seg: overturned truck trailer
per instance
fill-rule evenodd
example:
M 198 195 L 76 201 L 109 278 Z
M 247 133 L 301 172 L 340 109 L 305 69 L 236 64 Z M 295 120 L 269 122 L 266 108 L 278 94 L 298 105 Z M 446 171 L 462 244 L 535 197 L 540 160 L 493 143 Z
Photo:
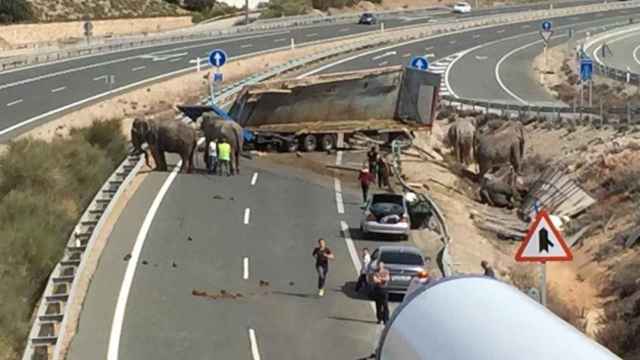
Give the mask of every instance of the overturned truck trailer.
M 248 131 L 251 142 L 258 147 L 274 148 L 286 151 L 296 151 L 301 147 L 304 151 L 327 150 L 337 147 L 349 147 L 358 133 L 385 141 L 404 136 L 414 130 L 430 127 L 436 115 L 440 75 L 399 66 L 377 69 L 329 74 L 298 79 L 271 81 L 244 88 L 230 109 L 229 115 Z

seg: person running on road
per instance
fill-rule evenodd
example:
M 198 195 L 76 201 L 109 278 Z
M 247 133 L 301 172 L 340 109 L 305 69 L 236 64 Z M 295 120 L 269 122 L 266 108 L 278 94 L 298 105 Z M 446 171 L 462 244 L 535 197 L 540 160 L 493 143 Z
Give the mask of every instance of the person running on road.
M 367 270 L 369 265 L 371 261 L 371 256 L 367 247 L 362 250 L 362 265 L 359 277 L 356 284 L 355 289 L 356 292 L 359 292 L 361 287 L 365 285 L 366 285 L 366 280 Z
M 373 275 L 373 296 L 376 306 L 376 315 L 378 324 L 383 323 L 386 325 L 389 319 L 388 292 L 386 287 L 390 279 L 390 274 L 385 268 L 383 262 L 379 262 L 377 270 Z
M 217 160 L 217 143 L 214 138 L 209 144 L 208 152 L 209 160 L 209 164 L 208 173 L 210 174 L 214 174 L 216 170 Z
M 364 165 L 359 174 L 358 180 L 360 181 L 363 197 L 363 204 L 366 204 L 368 196 L 368 192 L 370 184 L 376 181 L 373 177 L 373 175 L 366 166 L 365 167 Z
M 218 169 L 218 175 L 222 175 L 226 174 L 226 176 L 231 176 L 230 169 L 230 159 L 231 149 L 229 144 L 226 139 L 222 138 L 218 143 L 218 162 L 219 160 Z
M 320 238 L 318 241 L 318 247 L 314 248 L 312 255 L 316 260 L 315 266 L 318 274 L 318 296 L 324 296 L 324 288 L 328 271 L 329 259 L 335 259 L 335 257 L 331 250 L 327 247 L 324 239 Z

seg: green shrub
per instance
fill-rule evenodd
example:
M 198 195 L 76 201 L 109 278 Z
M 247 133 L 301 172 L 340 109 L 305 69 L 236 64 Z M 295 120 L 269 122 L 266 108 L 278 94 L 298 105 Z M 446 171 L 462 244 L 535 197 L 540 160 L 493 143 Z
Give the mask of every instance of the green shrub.
M 6 152 L 0 156 L 0 318 L 0 359 L 16 358 L 13 354 L 21 354 L 30 325 L 31 315 L 52 270 L 63 254 L 65 245 L 79 217 L 104 182 L 126 155 L 126 140 L 120 129 L 120 121 L 97 122 L 84 129 L 73 130 L 68 138 L 57 139 L 49 143 L 40 140 L 26 139 L 10 143 Z
M 0 23 L 14 23 L 19 22 L 28 21 L 33 19 L 33 12 L 31 7 L 29 3 L 25 0 L 0 0 Z
M 271 0 L 267 5 L 266 9 L 261 13 L 260 18 L 271 18 L 284 16 L 288 16 L 301 15 L 306 13 L 311 7 L 311 3 L 307 0 Z

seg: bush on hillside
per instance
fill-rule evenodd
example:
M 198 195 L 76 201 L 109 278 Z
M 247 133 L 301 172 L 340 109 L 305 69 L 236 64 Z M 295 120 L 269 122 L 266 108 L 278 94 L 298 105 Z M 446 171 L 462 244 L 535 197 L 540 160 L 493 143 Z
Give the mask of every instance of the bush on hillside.
M 229 5 L 223 2 L 216 2 L 213 6 L 201 12 L 197 12 L 192 15 L 192 23 L 198 23 L 208 19 L 218 18 L 237 13 L 241 10 L 237 8 Z
M 6 24 L 9 23 L 14 23 L 32 20 L 33 18 L 33 12 L 29 3 L 25 0 L 0 0 L 0 23 Z
M 10 143 L 6 152 L 0 156 L 0 318 L 0 359 L 16 358 L 12 354 L 20 354 L 29 330 L 32 312 L 46 284 L 47 279 L 55 265 L 60 259 L 69 236 L 83 211 L 104 182 L 126 155 L 126 140 L 121 131 L 119 121 L 113 120 L 102 123 L 98 122 L 88 128 L 72 131 L 69 138 L 58 138 L 49 143 L 39 140 L 26 139 Z
M 308 12 L 311 8 L 311 3 L 307 0 L 270 0 L 266 8 L 261 12 L 260 18 L 271 18 L 285 16 L 289 16 L 302 15 Z
M 192 11 L 203 12 L 209 10 L 216 2 L 216 0 L 184 0 L 183 4 L 183 8 L 187 10 Z

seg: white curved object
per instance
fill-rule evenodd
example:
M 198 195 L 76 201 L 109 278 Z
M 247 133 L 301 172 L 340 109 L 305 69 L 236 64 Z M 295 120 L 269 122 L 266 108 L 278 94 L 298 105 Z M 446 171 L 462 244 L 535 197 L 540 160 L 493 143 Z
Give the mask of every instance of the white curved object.
M 589 338 L 517 289 L 503 282 L 482 276 L 468 276 L 447 278 L 417 289 L 411 293 L 395 312 L 389 324 L 382 333 L 377 355 L 378 360 L 424 360 L 428 359 L 447 360 L 581 360 L 620 359 L 615 355 Z

